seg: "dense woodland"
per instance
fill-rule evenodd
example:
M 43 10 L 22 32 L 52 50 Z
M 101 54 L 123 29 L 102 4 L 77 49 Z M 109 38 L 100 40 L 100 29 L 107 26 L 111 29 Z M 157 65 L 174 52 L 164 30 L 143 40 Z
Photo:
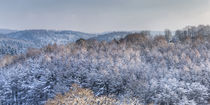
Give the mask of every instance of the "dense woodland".
M 92 103 L 111 104 L 117 105 L 124 104 L 139 104 L 145 105 L 149 104 L 174 105 L 208 105 L 210 101 L 210 26 L 201 26 L 193 27 L 187 27 L 181 30 L 177 30 L 173 36 L 169 30 L 165 30 L 165 35 L 161 35 L 151 36 L 147 30 L 140 33 L 134 33 L 118 40 L 115 39 L 110 42 L 103 41 L 99 41 L 92 39 L 87 40 L 83 39 L 79 39 L 74 43 L 63 45 L 52 44 L 39 49 L 30 48 L 26 54 L 17 55 L 13 56 L 9 55 L 3 57 L 0 61 L 0 104 L 5 105 L 27 105 L 54 104 L 69 104 L 81 102 L 93 99 L 98 100 L 98 102 Z M 75 85 L 72 91 L 72 84 L 77 84 L 77 88 L 81 90 L 78 94 L 74 91 Z M 77 96 L 83 94 L 85 96 Z

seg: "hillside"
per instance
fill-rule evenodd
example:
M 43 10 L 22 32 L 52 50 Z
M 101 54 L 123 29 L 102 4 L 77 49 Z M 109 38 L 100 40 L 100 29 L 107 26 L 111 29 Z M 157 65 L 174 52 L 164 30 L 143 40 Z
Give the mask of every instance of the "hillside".
M 8 34 L 14 32 L 16 32 L 16 30 L 4 29 L 0 29 L 0 34 Z
M 60 45 L 61 44 L 65 44 L 73 42 L 81 38 L 86 39 L 96 36 L 95 34 L 91 34 L 74 31 L 62 31 L 44 30 L 26 30 L 22 31 L 19 31 L 6 34 L 0 34 L 0 45 L 2 50 L 0 50 L 0 55 L 3 54 L 3 55 L 10 54 L 18 54 L 25 53 L 28 48 L 40 48 L 49 44 L 53 44 L 56 43 Z M 3 51 L 9 49 L 12 48 L 12 51 L 8 52 L 9 51 Z M 11 53 L 14 52 L 16 53 Z
M 92 39 L 99 41 L 105 41 L 109 42 L 115 39 L 118 40 L 119 40 L 125 37 L 129 34 L 136 33 L 147 33 L 149 35 L 153 36 L 160 35 L 164 35 L 164 32 L 160 31 L 117 31 L 115 32 L 111 32 L 99 34 L 96 36 L 89 39 L 93 40 Z
M 109 42 L 115 39 L 119 40 L 119 39 L 123 38 L 129 34 L 133 33 L 135 32 L 129 32 L 123 31 L 125 32 L 122 31 L 118 31 L 120 32 L 112 32 L 101 34 L 98 35 L 98 36 L 90 38 L 91 39 L 92 39 L 100 41 L 105 41 Z
M 59 44 L 63 44 L 75 41 L 80 38 L 88 39 L 89 38 L 94 36 L 94 34 L 82 33 L 83 32 L 69 31 L 61 31 L 45 30 L 27 30 L 23 31 L 20 31 L 3 35 L 0 37 L 16 39 L 21 40 L 29 41 L 35 43 L 36 43 L 37 47 L 40 47 L 44 45 L 56 43 Z
M 75 31 L 67 31 L 69 30 L 64 31 L 44 30 L 31 30 L 17 31 L 7 30 L 9 31 L 4 30 L 4 31 L 1 32 L 3 33 L 2 35 L 0 30 L 0 33 L 0 56 L 6 55 L 8 54 L 12 55 L 21 54 L 26 52 L 28 48 L 40 48 L 49 44 L 53 44 L 55 43 L 59 45 L 63 44 L 64 45 L 68 43 L 74 42 L 80 38 L 85 39 L 101 41 L 105 41 L 109 42 L 115 39 L 119 41 L 122 37 L 123 38 L 129 34 L 136 33 L 141 33 L 136 31 L 131 32 L 127 31 L 111 32 L 106 33 L 92 34 Z M 151 31 L 150 34 L 154 36 L 159 34 L 162 32 L 155 31 Z
M 49 45 L 39 49 L 31 49 L 26 54 L 14 56 L 5 56 L 0 63 L 0 99 L 2 105 L 13 104 L 21 104 L 40 105 L 45 104 L 47 100 L 49 100 L 48 103 L 65 100 L 64 103 L 68 103 L 68 101 L 80 99 L 81 100 L 85 100 L 85 95 L 99 99 L 103 102 L 103 97 L 108 99 L 112 102 L 125 100 L 129 104 L 131 104 L 135 98 L 137 104 L 145 104 L 178 105 L 182 104 L 191 105 L 208 105 L 210 98 L 210 50 L 210 36 L 197 34 L 197 31 L 192 34 L 185 34 L 185 30 L 179 30 L 179 34 L 177 32 L 172 41 L 168 40 L 166 36 L 157 36 L 153 37 L 142 33 L 137 33 L 131 34 L 119 40 L 113 40 L 109 42 L 102 42 L 95 40 L 85 40 L 81 39 L 66 45 Z M 82 88 L 89 89 L 86 93 L 75 93 L 76 96 L 82 94 L 84 94 L 84 97 L 77 98 L 67 93 L 73 84 L 77 84 Z M 94 96 L 89 93 L 89 90 L 93 91 Z M 54 101 L 49 99 L 53 99 L 57 95 Z
M 33 43 L 29 41 L 20 40 L 8 38 L 0 38 L 0 57 L 8 54 L 13 55 L 20 54 L 26 52 L 28 48 L 35 46 L 35 43 Z

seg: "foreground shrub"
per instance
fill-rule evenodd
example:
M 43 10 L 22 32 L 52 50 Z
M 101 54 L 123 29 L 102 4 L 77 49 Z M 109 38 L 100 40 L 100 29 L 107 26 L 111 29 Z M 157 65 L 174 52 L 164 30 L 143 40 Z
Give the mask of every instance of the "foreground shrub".
M 106 96 L 102 96 L 98 97 L 94 96 L 93 91 L 92 91 L 88 89 L 80 88 L 78 85 L 74 84 L 73 83 L 72 88 L 69 92 L 65 93 L 65 95 L 60 95 L 62 94 L 56 95 L 57 96 L 53 99 L 51 99 L 46 102 L 46 105 L 127 105 L 128 103 L 127 104 L 124 100 L 124 102 L 120 102 L 113 98 L 110 98 Z M 132 103 L 129 104 L 131 105 L 135 105 L 133 104 L 137 105 L 137 103 L 136 102 L 132 102 Z

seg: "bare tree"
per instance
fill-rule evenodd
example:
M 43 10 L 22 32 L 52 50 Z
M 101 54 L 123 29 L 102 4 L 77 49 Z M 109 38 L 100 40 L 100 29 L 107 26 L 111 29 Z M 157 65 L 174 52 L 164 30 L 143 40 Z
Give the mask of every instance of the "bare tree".
M 172 40 L 172 33 L 169 29 L 165 29 L 165 32 L 164 30 L 166 40 L 169 42 Z

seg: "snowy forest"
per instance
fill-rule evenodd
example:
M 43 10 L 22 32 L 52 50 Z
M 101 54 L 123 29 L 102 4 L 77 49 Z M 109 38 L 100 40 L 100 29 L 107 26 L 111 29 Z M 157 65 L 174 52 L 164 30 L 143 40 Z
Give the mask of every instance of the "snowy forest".
M 151 35 L 149 31 L 144 31 L 136 33 L 131 33 L 122 38 L 111 40 L 113 41 L 98 40 L 94 38 L 86 39 L 80 39 L 74 42 L 63 44 L 50 44 L 40 48 L 28 48 L 27 52 L 14 55 L 4 55 L 0 60 L 0 105 L 85 105 L 168 105 L 210 105 L 210 26 L 199 25 L 201 26 L 191 26 L 175 31 L 174 36 L 170 30 L 165 30 L 164 35 Z

